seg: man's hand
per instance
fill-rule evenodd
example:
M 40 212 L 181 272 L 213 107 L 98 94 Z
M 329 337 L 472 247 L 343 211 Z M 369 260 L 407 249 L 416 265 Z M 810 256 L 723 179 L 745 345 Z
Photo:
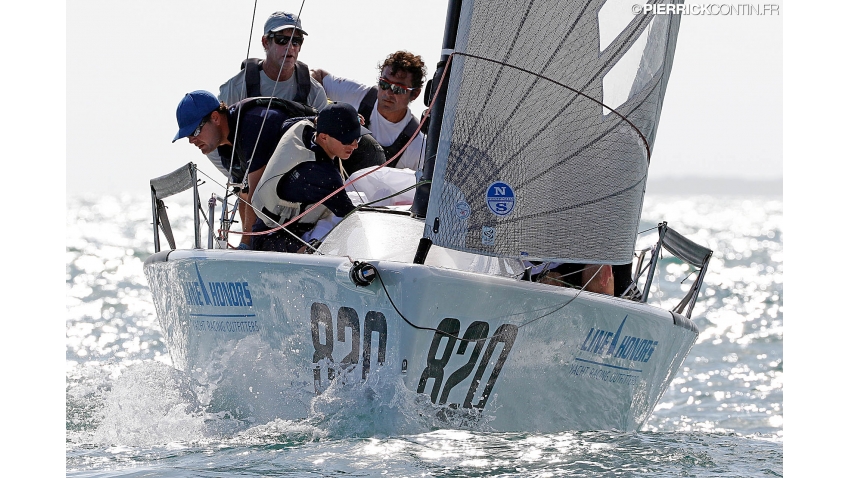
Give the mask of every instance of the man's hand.
M 310 70 L 312 78 L 319 82 L 321 85 L 323 82 L 324 77 L 328 75 L 330 73 L 325 70 L 321 69 L 313 69 L 315 70 Z

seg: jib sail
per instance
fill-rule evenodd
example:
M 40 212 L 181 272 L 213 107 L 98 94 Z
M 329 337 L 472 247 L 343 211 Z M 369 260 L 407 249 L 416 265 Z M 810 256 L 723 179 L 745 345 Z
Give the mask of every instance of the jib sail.
M 632 260 L 651 152 L 676 43 L 680 15 L 643 13 L 632 2 L 595 0 L 551 1 L 463 0 L 444 112 L 424 235 L 440 246 L 486 255 L 551 261 L 624 264 Z

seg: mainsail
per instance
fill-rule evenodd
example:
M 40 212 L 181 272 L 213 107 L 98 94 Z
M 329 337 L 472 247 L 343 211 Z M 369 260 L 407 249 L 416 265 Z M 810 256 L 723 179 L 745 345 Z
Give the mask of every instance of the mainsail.
M 530 0 L 505 2 L 501 0 L 466 0 L 462 3 L 427 214 L 425 236 L 439 246 L 486 255 L 566 262 L 623 264 L 632 260 L 651 153 L 674 53 L 680 15 L 635 14 L 633 2 L 594 0 Z

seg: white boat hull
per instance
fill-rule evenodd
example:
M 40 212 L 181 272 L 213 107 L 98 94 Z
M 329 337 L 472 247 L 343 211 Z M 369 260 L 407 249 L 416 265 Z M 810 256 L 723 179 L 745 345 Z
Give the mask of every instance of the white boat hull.
M 696 340 L 698 332 L 689 319 L 646 304 L 507 278 L 391 261 L 372 261 L 381 276 L 367 286 L 356 286 L 349 276 L 352 263 L 346 257 L 218 250 L 180 250 L 153 254 L 144 267 L 174 365 L 200 382 L 215 385 L 210 402 L 238 408 L 256 420 L 307 418 L 312 400 L 332 383 L 330 377 L 354 383 L 377 374 L 387 380 L 400 379 L 409 391 L 421 393 L 436 404 L 485 421 L 488 427 L 499 431 L 632 430 L 642 427 Z M 460 337 L 488 339 L 466 344 L 435 329 Z

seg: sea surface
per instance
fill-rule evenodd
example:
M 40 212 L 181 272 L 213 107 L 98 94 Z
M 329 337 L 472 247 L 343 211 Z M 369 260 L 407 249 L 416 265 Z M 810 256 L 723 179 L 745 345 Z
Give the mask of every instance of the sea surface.
M 661 221 L 715 251 L 693 319 L 702 333 L 645 427 L 636 432 L 497 433 L 483 429 L 444 429 L 435 421 L 423 420 L 404 390 L 339 390 L 316 399 L 315 414 L 301 421 L 275 420 L 264 424 L 219 411 L 213 414 L 204 405 L 202 387 L 172 368 L 141 265 L 153 250 L 149 198 L 140 195 L 68 199 L 66 251 L 66 474 L 74 477 L 371 476 L 627 476 L 758 477 L 783 475 L 783 204 L 780 196 L 647 195 L 640 230 L 651 230 L 638 239 L 641 246 L 654 242 L 654 226 Z M 656 303 L 671 308 L 677 301 L 669 293 L 678 289 L 678 264 L 667 262 L 656 275 L 662 284 Z M 169 210 L 173 224 L 185 221 L 188 211 L 175 207 Z M 371 415 L 352 417 L 342 412 L 358 406 L 374 411 Z M 188 243 L 189 230 L 177 228 L 178 243 Z

